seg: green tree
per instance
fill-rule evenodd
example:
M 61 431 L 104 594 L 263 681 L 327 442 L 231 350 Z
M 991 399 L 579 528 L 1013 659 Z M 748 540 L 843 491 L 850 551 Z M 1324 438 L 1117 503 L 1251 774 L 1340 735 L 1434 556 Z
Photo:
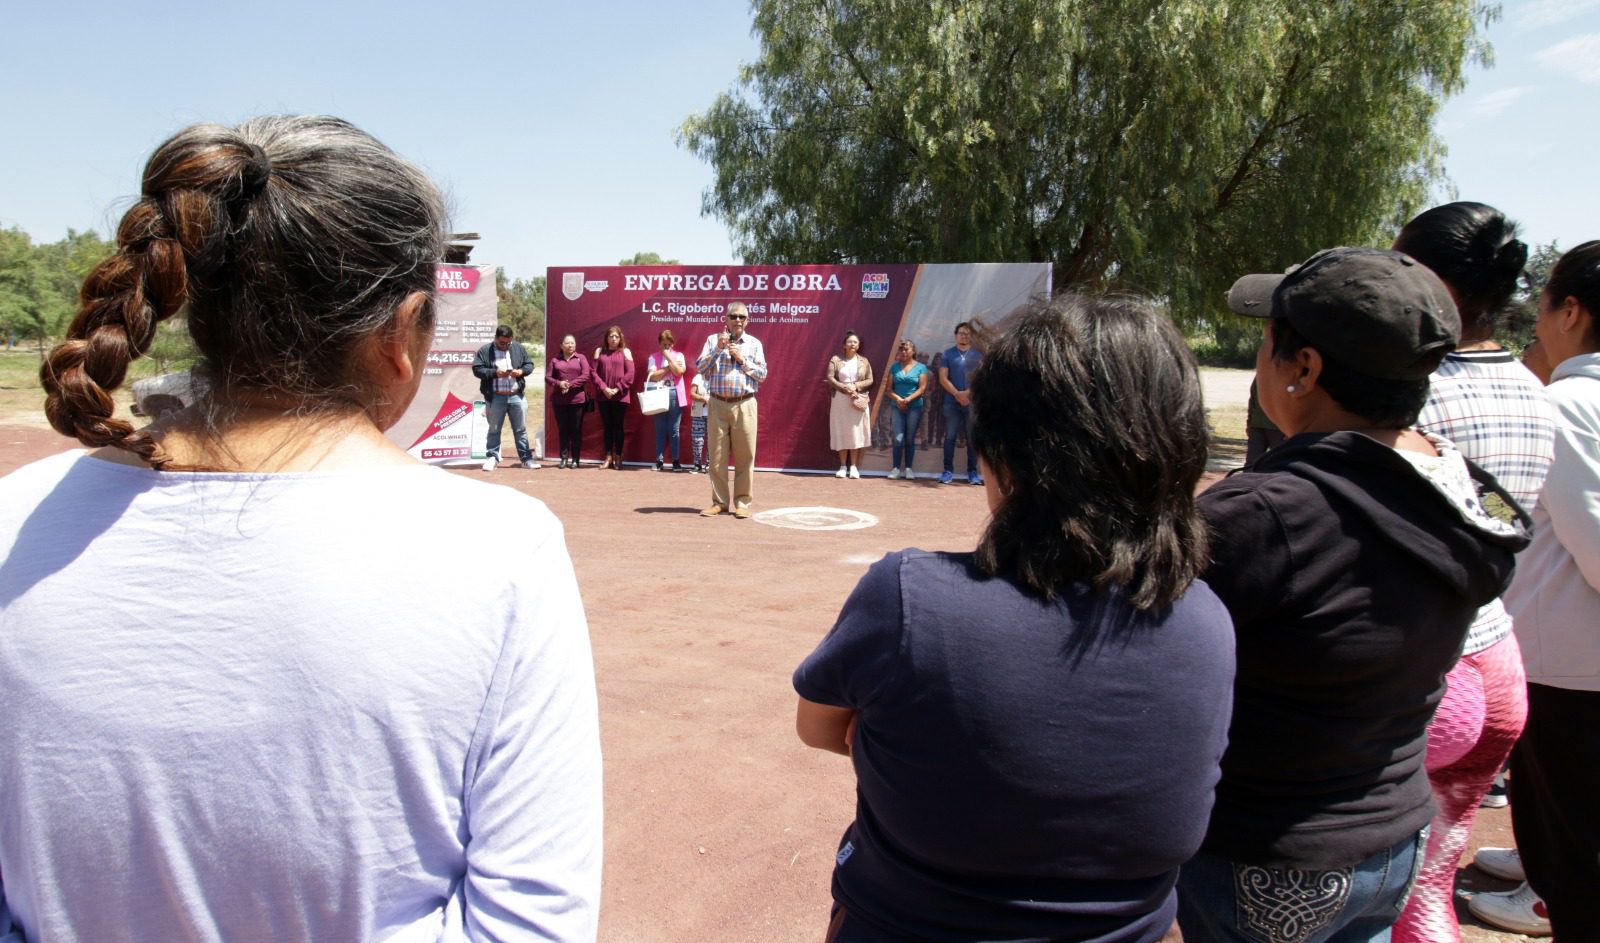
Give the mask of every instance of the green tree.
M 658 254 L 654 252 L 637 252 L 634 256 L 628 259 L 623 259 L 618 262 L 618 266 L 665 265 L 676 265 L 681 263 L 676 259 L 664 259 Z
M 702 211 L 725 220 L 744 259 L 767 263 L 886 261 L 1051 261 L 1056 289 L 1133 289 L 1166 298 L 1181 321 L 1193 325 L 1218 316 L 1226 287 L 1242 272 L 1277 270 L 1329 245 L 1385 243 L 1439 175 L 1442 149 L 1430 126 L 1441 99 L 1461 87 L 1464 63 L 1488 53 L 1476 30 L 1498 11 L 1469 0 L 1352 0 L 1320 5 L 1277 0 L 1224 4 L 1195 0 L 753 0 L 761 53 L 734 88 L 681 126 L 678 141 L 715 168 Z
M 529 343 L 543 336 L 545 325 L 546 295 L 546 276 L 537 276 L 531 279 L 508 279 L 503 269 L 497 269 L 497 316 L 500 323 L 510 325 L 518 337 Z
M 1524 270 L 1527 287 L 1526 299 L 1535 305 L 1548 283 L 1551 271 L 1564 252 L 1555 240 L 1547 244 L 1541 245 L 1536 244 L 1530 251 Z
M 33 340 L 42 345 L 59 316 L 43 264 L 28 235 L 19 228 L 0 230 L 0 332 L 9 348 L 19 341 Z
M 1534 327 L 1537 317 L 1539 299 L 1548 283 L 1551 270 L 1563 253 L 1555 240 L 1543 245 L 1536 244 L 1531 248 L 1524 270 L 1525 288 L 1513 302 L 1498 326 L 1496 339 L 1503 345 L 1520 352 L 1534 339 Z
M 78 294 L 82 281 L 91 269 L 115 250 L 114 244 L 101 239 L 92 231 L 80 233 L 69 229 L 67 237 L 55 243 L 34 245 L 30 237 L 19 228 L 0 231 L 0 333 L 9 347 L 18 339 L 34 340 L 42 346 L 46 338 L 60 334 L 76 310 Z
M 26 234 L 15 228 L 0 229 L 0 340 L 4 341 L 7 348 L 13 347 L 23 321 L 29 319 L 26 308 L 31 278 L 25 266 L 31 246 Z

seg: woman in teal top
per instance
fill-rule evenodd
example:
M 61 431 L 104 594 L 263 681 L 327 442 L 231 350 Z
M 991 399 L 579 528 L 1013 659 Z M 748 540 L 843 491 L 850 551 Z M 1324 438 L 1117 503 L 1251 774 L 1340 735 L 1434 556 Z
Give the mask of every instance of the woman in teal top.
M 920 425 L 931 372 L 928 367 L 916 359 L 916 347 L 910 339 L 902 339 L 898 349 L 898 360 L 890 369 L 890 395 L 896 407 L 892 413 L 893 449 L 893 467 L 887 476 L 892 479 L 914 479 L 913 462 L 914 440 Z

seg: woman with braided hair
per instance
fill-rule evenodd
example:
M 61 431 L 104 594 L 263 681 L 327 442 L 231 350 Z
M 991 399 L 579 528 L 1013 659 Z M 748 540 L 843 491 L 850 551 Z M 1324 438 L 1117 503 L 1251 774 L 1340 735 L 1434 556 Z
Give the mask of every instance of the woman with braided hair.
M 0 940 L 594 940 L 600 872 L 601 782 L 593 672 L 584 616 L 560 524 L 537 500 L 416 463 L 383 436 L 414 396 L 434 324 L 434 265 L 442 256 L 445 222 L 439 192 L 418 169 L 348 123 L 328 117 L 264 117 L 234 128 L 194 125 L 161 144 L 145 167 L 141 196 L 119 225 L 116 254 L 85 279 L 77 318 L 41 369 L 51 425 L 91 448 L 45 459 L 0 479 L 0 483 Z M 181 311 L 203 359 L 197 403 L 142 430 L 116 416 L 112 396 L 163 320 Z M 517 538 L 463 567 L 415 522 L 441 517 L 514 528 Z

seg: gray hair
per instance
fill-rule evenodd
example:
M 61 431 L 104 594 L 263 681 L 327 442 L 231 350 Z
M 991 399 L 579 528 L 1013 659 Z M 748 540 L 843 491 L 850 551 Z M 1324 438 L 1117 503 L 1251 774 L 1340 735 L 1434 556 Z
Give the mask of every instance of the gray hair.
M 250 389 L 286 394 L 308 411 L 364 404 L 372 397 L 361 365 L 351 361 L 359 342 L 388 326 L 402 301 L 417 291 L 429 298 L 418 329 L 433 326 L 434 266 L 443 256 L 446 223 L 442 197 L 422 171 L 341 118 L 323 116 L 272 116 L 253 119 L 235 128 L 204 124 L 183 129 L 156 149 L 144 170 L 141 199 L 124 215 L 117 233 L 118 251 L 85 279 L 78 316 L 41 371 L 51 424 L 90 446 L 111 445 L 137 452 L 157 468 L 167 461 L 157 444 L 112 415 L 109 391 L 122 384 L 129 363 L 148 350 L 158 323 L 187 305 L 188 327 L 204 360 L 198 371 L 217 394 Z

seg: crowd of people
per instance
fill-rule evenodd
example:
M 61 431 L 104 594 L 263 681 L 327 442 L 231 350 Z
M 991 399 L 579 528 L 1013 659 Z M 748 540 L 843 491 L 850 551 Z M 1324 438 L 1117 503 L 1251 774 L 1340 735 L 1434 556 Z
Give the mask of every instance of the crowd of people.
M 1459 202 L 1422 213 L 1388 249 L 1332 247 L 1279 274 L 1242 275 L 1226 299 L 1233 313 L 1262 321 L 1255 399 L 1283 439 L 1202 493 L 1209 437 L 1197 366 L 1180 333 L 1152 301 L 1067 294 L 1019 313 L 981 353 L 966 323 L 932 370 L 902 341 L 888 376 L 897 473 L 910 477 L 915 431 L 931 390 L 942 392 L 945 482 L 965 436 L 967 481 L 983 487 L 990 513 L 971 553 L 894 552 L 870 567 L 793 679 L 799 739 L 852 758 L 857 810 L 835 856 L 828 941 L 1157 941 L 1177 926 L 1187 941 L 1457 941 L 1452 879 L 1480 800 L 1509 761 L 1516 870 L 1530 886 L 1473 905 L 1567 940 L 1600 938 L 1600 759 L 1590 741 L 1600 715 L 1600 385 L 1600 241 L 1562 255 L 1538 299 L 1536 337 L 1549 373 L 1536 379 L 1494 340 L 1527 258 L 1514 226 L 1495 208 Z M 349 123 L 317 116 L 185 128 L 154 151 L 110 258 L 87 276 L 77 317 L 40 369 L 50 423 L 88 448 L 33 462 L 0 483 L 0 940 L 594 940 L 597 930 L 602 818 L 598 713 L 587 624 L 560 522 L 535 499 L 415 462 L 384 436 L 416 394 L 432 333 L 445 219 L 438 190 L 419 170 Z M 695 466 L 713 468 L 711 516 L 749 517 L 764 351 L 737 302 L 691 363 L 668 330 L 640 365 L 615 324 L 589 356 L 566 336 L 544 370 L 565 467 L 578 467 L 584 414 L 601 412 L 605 468 L 621 468 L 623 417 L 635 394 L 657 389 L 656 467 L 678 466 L 681 410 L 690 409 Z M 111 392 L 180 308 L 203 358 L 198 401 L 141 429 L 116 416 Z M 491 421 L 487 469 L 498 463 L 504 419 L 526 464 L 528 352 L 503 328 L 474 361 Z M 874 374 L 851 333 L 825 371 L 841 477 L 857 477 Z M 439 583 L 443 549 L 420 539 L 399 506 L 499 522 L 477 565 Z
M 690 410 L 693 473 L 706 473 L 710 386 L 698 368 L 692 375 L 670 328 L 657 336 L 659 351 L 650 355 L 643 374 L 632 369 L 633 356 L 618 325 L 606 328 L 604 349 L 596 349 L 593 360 L 578 352 L 574 335 L 565 335 L 546 362 L 545 385 L 556 424 L 557 468 L 578 468 L 581 464 L 584 413 L 601 404 L 605 424 L 603 468 L 622 468 L 621 453 L 625 440 L 625 404 L 632 389 L 670 388 L 662 407 L 653 413 L 655 471 L 683 472 L 681 437 L 683 410 Z M 916 479 L 913 463 L 918 435 L 943 440 L 945 468 L 938 481 L 947 485 L 955 480 L 954 457 L 961 444 L 967 444 L 966 482 L 982 485 L 970 443 L 971 416 L 967 380 L 983 357 L 973 343 L 974 327 L 963 321 L 955 329 L 955 345 L 934 357 L 934 367 L 920 360 L 910 338 L 900 341 L 885 393 L 892 405 L 884 411 L 893 446 L 889 479 Z M 480 348 L 472 365 L 485 400 L 488 428 L 483 469 L 491 472 L 501 464 L 500 443 L 506 421 L 510 419 L 522 469 L 541 468 L 528 449 L 525 378 L 533 369 L 531 357 L 508 326 L 498 327 L 495 341 Z M 873 443 L 871 396 L 875 381 L 870 361 L 860 353 L 860 336 L 847 330 L 839 353 L 828 361 L 822 379 L 829 392 L 829 446 L 840 458 L 836 477 L 859 479 L 862 455 Z M 924 428 L 923 416 L 929 400 L 934 399 L 941 420 Z M 732 333 L 715 334 L 720 345 Z M 742 327 L 748 318 L 729 320 Z

